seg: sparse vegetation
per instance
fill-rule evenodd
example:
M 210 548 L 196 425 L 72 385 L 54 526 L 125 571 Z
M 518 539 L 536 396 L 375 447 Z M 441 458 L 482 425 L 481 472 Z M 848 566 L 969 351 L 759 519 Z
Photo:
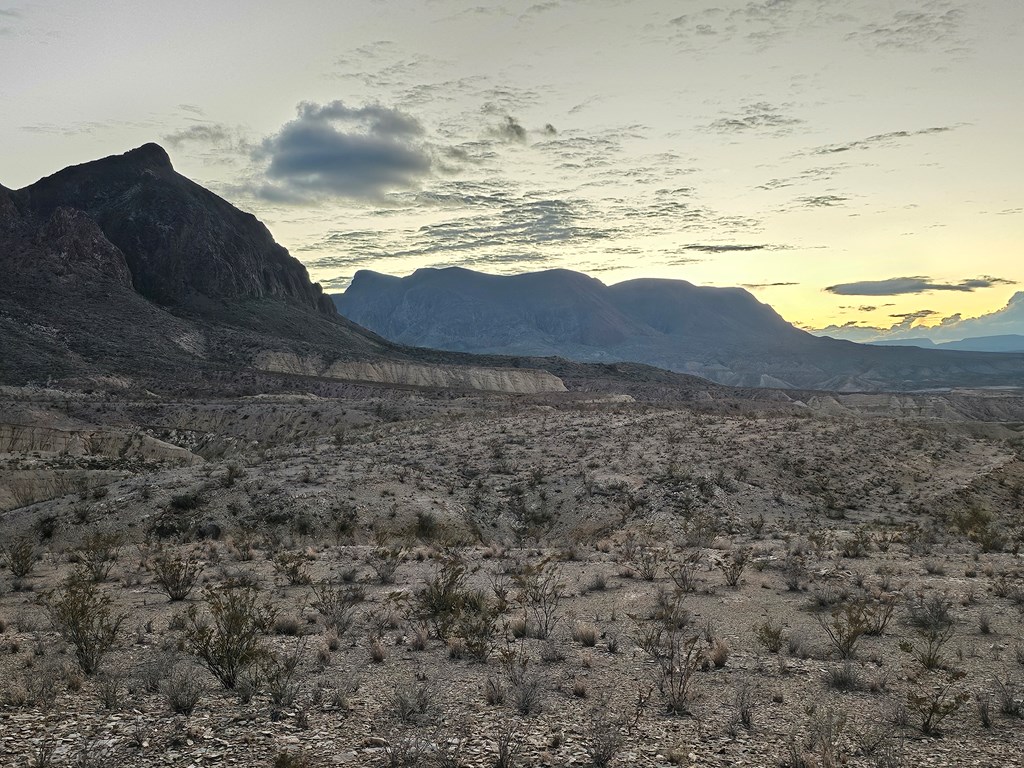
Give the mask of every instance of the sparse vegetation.
M 478 759 L 491 765 L 646 763 L 654 748 L 668 763 L 689 765 L 694 751 L 714 762 L 806 766 L 927 764 L 941 744 L 945 760 L 998 760 L 1022 721 L 1022 651 L 1016 633 L 1024 591 L 1013 549 L 1017 534 L 999 506 L 1016 502 L 1017 467 L 1001 443 L 965 437 L 961 454 L 936 455 L 942 440 L 888 429 L 891 448 L 858 421 L 666 408 L 597 402 L 524 412 L 519 405 L 434 400 L 402 401 L 399 422 L 351 412 L 340 447 L 329 414 L 322 432 L 242 451 L 232 480 L 216 461 L 176 469 L 173 482 L 145 473 L 97 498 L 92 487 L 19 516 L 17 534 L 3 542 L 6 565 L 17 547 L 31 571 L 0 584 L 0 702 L 32 719 L 57 710 L 108 724 L 81 745 L 95 763 L 109 733 L 143 762 L 171 749 L 193 761 L 213 744 L 233 755 L 245 733 L 255 762 L 315 766 L 324 761 L 316 745 L 330 740 L 356 764 L 452 766 Z M 79 666 L 75 641 L 51 619 L 65 598 L 67 577 L 82 628 L 108 610 L 93 659 Z M 1000 531 L 1002 551 L 984 551 L 972 515 L 963 517 L 969 536 L 952 520 L 974 490 L 969 484 L 983 470 L 987 530 Z M 290 408 L 281 436 L 311 409 L 268 398 L 248 421 Z M 181 510 L 167 500 L 183 488 L 201 502 Z M 879 468 L 875 451 L 899 471 L 899 483 Z M 51 716 L 49 729 L 66 739 L 66 725 Z M 325 397 L 316 409 L 355 405 Z

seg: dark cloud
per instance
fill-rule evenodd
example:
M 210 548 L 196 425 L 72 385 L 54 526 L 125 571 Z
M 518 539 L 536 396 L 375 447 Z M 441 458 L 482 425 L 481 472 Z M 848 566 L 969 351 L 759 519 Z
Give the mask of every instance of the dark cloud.
M 374 199 L 392 190 L 412 188 L 431 171 L 433 163 L 432 151 L 419 139 L 424 131 L 417 118 L 399 110 L 379 105 L 349 107 L 339 100 L 323 105 L 307 102 L 299 104 L 296 119 L 285 124 L 278 133 L 265 139 L 253 152 L 253 159 L 266 165 L 263 172 L 267 183 L 253 187 L 257 196 L 280 202 L 294 202 L 326 196 Z
M 1014 285 L 1015 281 L 989 276 L 965 280 L 958 283 L 937 283 L 925 276 L 912 276 L 873 281 L 863 281 L 826 287 L 825 291 L 839 295 L 854 295 L 877 296 L 922 293 L 932 291 L 948 291 L 969 292 L 998 285 Z
M 759 102 L 747 106 L 740 114 L 721 118 L 706 126 L 709 130 L 728 134 L 746 132 L 754 130 L 768 131 L 778 134 L 789 132 L 795 126 L 803 123 L 803 120 L 785 114 L 777 107 L 765 102 Z
M 933 310 L 918 310 L 907 313 L 900 313 L 890 314 L 889 317 L 903 321 L 912 321 L 939 314 Z
M 735 252 L 766 251 L 788 250 L 790 246 L 766 244 L 689 244 L 680 247 L 684 250 L 689 251 L 695 251 L 716 254 Z
M 224 126 L 217 124 L 199 124 L 188 127 L 163 136 L 164 141 L 177 148 L 183 144 L 193 142 L 216 144 L 222 143 L 229 140 L 230 136 L 229 132 Z
M 527 131 L 512 115 L 506 115 L 502 124 L 490 130 L 491 135 L 495 136 L 505 141 L 511 142 L 524 143 L 527 137 Z
M 914 137 L 944 133 L 954 130 L 960 126 L 939 126 L 911 131 L 902 130 L 873 135 L 864 139 L 843 143 L 819 146 L 811 150 L 810 154 L 824 155 L 840 153 L 855 150 L 864 150 L 882 146 L 890 146 L 900 141 Z
M 742 287 L 749 289 L 755 290 L 774 287 L 783 287 L 799 285 L 797 282 L 772 282 L 768 283 L 746 283 L 742 284 Z
M 318 121 L 327 122 L 336 121 L 365 127 L 368 132 L 377 136 L 402 137 L 421 136 L 424 132 L 421 123 L 413 116 L 396 109 L 374 104 L 356 108 L 349 107 L 339 100 L 322 105 L 311 102 L 301 102 L 297 108 L 299 121 L 313 122 Z

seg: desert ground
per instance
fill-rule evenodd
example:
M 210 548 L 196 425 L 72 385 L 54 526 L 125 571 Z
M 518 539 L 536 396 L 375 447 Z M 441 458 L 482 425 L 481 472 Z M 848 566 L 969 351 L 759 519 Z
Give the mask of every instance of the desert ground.
M 514 396 L 366 387 L 329 397 L 301 392 L 228 397 L 6 387 L 0 395 L 0 764 L 15 766 L 629 766 L 1024 765 L 1024 440 L 1004 412 L 974 420 L 822 399 L 818 408 L 767 401 L 686 403 L 573 393 Z

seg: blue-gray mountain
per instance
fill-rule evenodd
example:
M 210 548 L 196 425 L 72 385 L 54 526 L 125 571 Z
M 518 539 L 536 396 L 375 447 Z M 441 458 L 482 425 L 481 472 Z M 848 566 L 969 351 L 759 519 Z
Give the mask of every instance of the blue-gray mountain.
M 631 361 L 698 375 L 722 384 L 840 390 L 903 390 L 971 386 L 1024 386 L 1024 355 L 870 346 L 814 336 L 797 329 L 742 288 L 699 287 L 680 280 L 640 279 L 609 285 L 568 269 L 507 276 L 488 275 L 462 268 L 420 269 L 404 279 L 365 270 L 357 272 L 346 292 L 332 297 L 341 314 L 384 337 L 403 344 L 482 354 L 555 355 L 581 361 Z

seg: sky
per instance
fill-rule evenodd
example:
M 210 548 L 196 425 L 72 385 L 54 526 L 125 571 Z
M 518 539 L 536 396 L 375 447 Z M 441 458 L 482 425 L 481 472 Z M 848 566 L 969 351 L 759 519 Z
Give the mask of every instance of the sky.
M 341 292 L 358 268 L 403 275 L 421 267 L 455 265 L 504 274 L 562 267 L 583 271 L 609 284 L 638 277 L 679 278 L 701 285 L 744 286 L 794 324 L 840 335 L 953 335 L 967 319 L 1018 317 L 1024 329 L 1024 162 L 1019 140 L 1024 119 L 1024 4 L 1017 0 L 560 0 L 484 3 L 449 0 L 314 2 L 92 0 L 0 2 L 0 183 L 16 189 L 65 167 L 156 141 L 167 149 L 177 170 L 258 216 L 329 292 Z

